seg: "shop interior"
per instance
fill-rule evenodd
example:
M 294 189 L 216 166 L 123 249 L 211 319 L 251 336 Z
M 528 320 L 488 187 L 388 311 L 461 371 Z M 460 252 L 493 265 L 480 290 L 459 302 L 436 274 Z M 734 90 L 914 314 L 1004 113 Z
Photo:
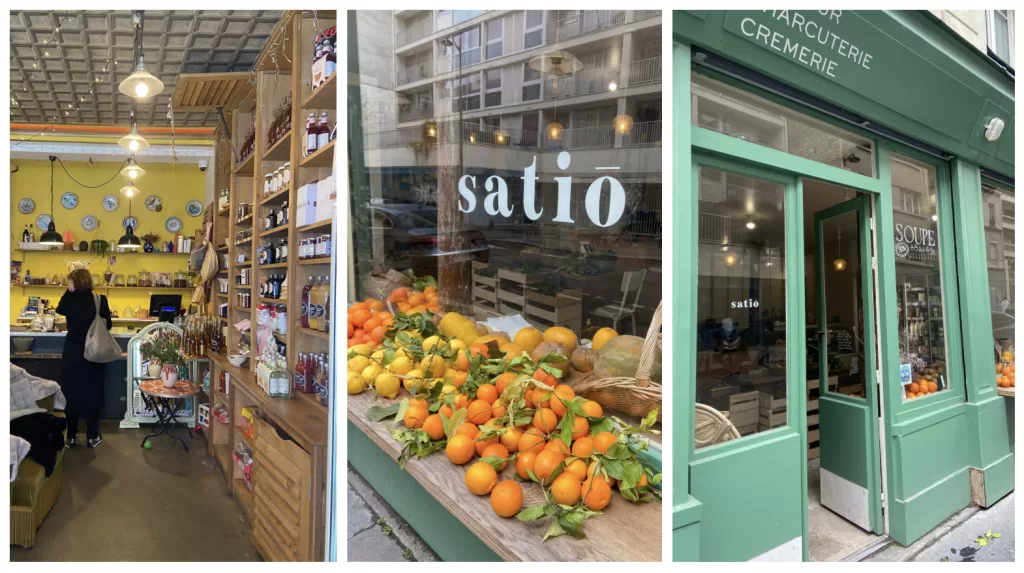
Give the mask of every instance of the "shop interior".
M 69 272 L 86 268 L 96 294 L 108 297 L 113 338 L 123 353 L 104 367 L 99 444 L 86 446 L 84 421 L 80 421 L 74 449 L 48 434 L 49 447 L 13 434 L 24 443 L 12 468 L 11 553 L 12 561 L 322 561 L 325 557 L 328 405 L 331 355 L 330 306 L 334 195 L 333 176 L 336 110 L 336 13 L 332 11 L 13 11 L 11 22 L 11 373 L 36 395 L 31 416 L 63 420 L 75 407 L 65 389 L 77 379 L 61 365 L 68 325 L 56 308 L 69 287 Z M 302 310 L 309 306 L 324 310 L 312 319 Z

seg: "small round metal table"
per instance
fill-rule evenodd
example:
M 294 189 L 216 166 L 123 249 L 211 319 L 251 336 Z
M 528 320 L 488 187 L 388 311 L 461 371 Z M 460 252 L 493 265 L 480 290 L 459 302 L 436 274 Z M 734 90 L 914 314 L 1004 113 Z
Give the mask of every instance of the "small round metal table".
M 150 403 L 158 417 L 157 432 L 146 436 L 142 443 L 143 448 L 149 439 L 161 435 L 166 435 L 179 441 L 187 453 L 188 449 L 186 442 L 181 438 L 171 433 L 175 426 L 181 424 L 175 417 L 179 402 L 196 396 L 200 392 L 200 387 L 187 381 L 179 380 L 174 387 L 166 388 L 160 379 L 141 381 L 138 386 L 145 400 Z M 186 427 L 189 438 L 193 438 L 191 428 Z

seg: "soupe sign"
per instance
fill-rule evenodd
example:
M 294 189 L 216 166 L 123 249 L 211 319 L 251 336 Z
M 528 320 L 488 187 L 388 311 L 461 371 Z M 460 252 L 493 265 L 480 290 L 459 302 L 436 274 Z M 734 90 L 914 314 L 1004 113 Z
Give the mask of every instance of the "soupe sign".
M 606 175 L 598 178 L 591 183 L 585 193 L 584 203 L 586 215 L 595 226 L 606 228 L 616 224 L 624 214 L 626 194 L 622 185 L 616 178 Z M 511 217 L 514 211 L 506 180 L 499 176 L 492 175 L 483 180 L 483 188 L 487 193 L 482 202 L 486 213 L 493 216 Z M 524 170 L 523 181 L 523 210 L 530 220 L 539 220 L 545 209 L 538 205 L 536 166 L 536 155 Z M 572 176 L 553 177 L 557 185 L 557 202 L 553 222 L 575 224 L 571 215 L 572 195 Z M 477 193 L 478 187 L 477 176 L 464 174 L 459 180 L 458 187 L 460 195 L 459 211 L 472 214 L 478 207 Z M 571 160 L 569 152 L 562 151 L 557 156 L 558 169 L 565 171 L 569 167 Z M 608 205 L 607 216 L 602 219 L 600 206 L 607 187 Z

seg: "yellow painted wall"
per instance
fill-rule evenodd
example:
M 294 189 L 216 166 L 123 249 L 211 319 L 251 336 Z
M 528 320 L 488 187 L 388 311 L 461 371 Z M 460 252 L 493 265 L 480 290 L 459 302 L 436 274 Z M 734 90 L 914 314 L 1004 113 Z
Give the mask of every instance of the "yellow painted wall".
M 203 203 L 207 178 L 193 165 L 149 164 L 139 161 L 147 173 L 135 183 L 142 193 L 133 199 L 131 214 L 139 220 L 138 237 L 154 231 L 164 243 L 174 238 L 165 228 L 166 219 L 175 216 L 183 221 L 182 236 L 192 236 L 201 225 L 202 216 L 190 217 L 186 212 L 186 202 L 195 199 Z M 114 243 L 125 233 L 121 222 L 129 213 L 128 199 L 118 191 L 126 184 L 126 178 L 119 176 L 109 183 L 96 189 L 83 188 L 70 179 L 58 162 L 54 168 L 54 216 L 56 229 L 62 236 L 69 228 L 75 243 L 101 238 Z M 49 212 L 50 164 L 49 160 L 15 160 L 18 171 L 11 176 L 11 261 L 23 261 L 21 276 L 28 270 L 33 277 L 66 273 L 66 260 L 90 260 L 90 272 L 101 275 L 108 269 L 108 259 L 80 252 L 60 254 L 22 252 L 17 250 L 25 224 L 35 225 L 38 215 Z M 187 271 L 188 259 L 186 255 L 154 255 L 144 254 L 116 254 L 116 263 L 110 268 L 114 273 L 127 275 L 144 270 L 152 272 Z M 86 185 L 97 185 L 112 177 L 121 164 L 65 161 L 64 165 L 75 179 Z M 13 324 L 30 296 L 49 298 L 54 307 L 64 291 L 60 289 L 11 286 L 10 320 Z M 98 291 L 108 296 L 111 307 L 121 314 L 126 306 L 148 309 L 150 293 L 145 289 L 131 290 L 118 288 Z M 78 206 L 70 211 L 60 204 L 61 195 L 69 191 L 78 194 Z M 121 203 L 115 212 L 106 212 L 102 206 L 102 198 L 110 193 L 116 195 Z M 164 203 L 161 213 L 146 209 L 143 199 L 156 194 Z M 35 212 L 23 216 L 18 209 L 19 200 L 28 197 L 36 202 Z M 91 214 L 100 221 L 100 230 L 91 232 L 83 230 L 81 220 Z M 191 292 L 181 291 L 183 305 L 187 307 Z M 45 229 L 34 228 L 37 241 Z M 176 294 L 180 291 L 161 291 L 156 293 Z

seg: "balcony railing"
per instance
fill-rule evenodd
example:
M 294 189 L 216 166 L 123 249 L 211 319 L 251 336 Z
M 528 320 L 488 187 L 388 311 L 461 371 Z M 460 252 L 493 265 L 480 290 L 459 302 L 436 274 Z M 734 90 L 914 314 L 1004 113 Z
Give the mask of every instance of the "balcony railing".
M 566 40 L 605 29 L 625 23 L 625 10 L 592 10 L 590 11 L 582 11 L 575 15 L 547 24 L 545 32 L 546 43 L 550 44 Z
M 629 85 L 633 86 L 660 82 L 662 78 L 662 65 L 661 56 L 657 56 L 641 60 L 630 62 L 629 73 Z
M 433 103 L 421 104 L 417 103 L 411 104 L 398 105 L 398 119 L 402 122 L 430 118 L 433 111 Z
M 428 36 L 433 32 L 432 19 L 427 19 L 420 22 L 412 24 L 408 27 L 396 33 L 396 39 L 395 43 L 397 47 L 417 41 Z
M 549 80 L 544 87 L 544 100 L 585 95 L 609 90 L 612 82 L 616 83 L 620 81 L 621 68 L 617 66 L 606 68 L 587 70 L 582 71 Z
M 661 15 L 661 10 L 634 10 L 634 20 L 639 20 L 657 16 Z
M 427 61 L 398 71 L 396 75 L 396 84 L 400 85 L 413 82 L 422 79 L 430 77 L 434 75 L 434 62 Z
M 473 145 L 505 147 L 526 150 L 541 150 L 545 151 L 599 149 L 615 148 L 616 133 L 612 125 L 570 129 L 565 130 L 560 138 L 554 139 L 538 132 L 481 125 L 477 123 L 462 122 L 462 141 L 464 145 Z M 445 122 L 437 125 L 437 136 L 425 139 L 421 125 L 391 131 L 366 134 L 364 140 L 367 149 L 378 149 L 402 147 L 424 141 L 434 145 L 440 142 L 453 145 L 459 143 L 459 133 L 456 122 Z M 622 135 L 621 147 L 653 146 L 661 144 L 662 132 L 662 121 L 636 123 L 630 132 Z

